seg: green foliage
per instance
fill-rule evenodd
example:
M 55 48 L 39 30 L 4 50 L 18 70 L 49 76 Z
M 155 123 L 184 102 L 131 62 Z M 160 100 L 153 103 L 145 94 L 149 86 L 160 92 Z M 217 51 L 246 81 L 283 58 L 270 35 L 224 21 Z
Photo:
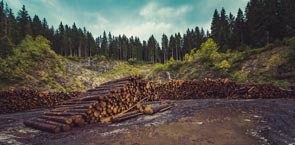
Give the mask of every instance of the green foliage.
M 176 62 L 175 61 L 173 57 L 172 57 L 164 64 L 164 68 L 166 69 L 170 68 L 168 67 Z
M 249 72 L 241 71 L 237 71 L 239 72 L 234 72 L 231 77 L 235 80 L 237 80 L 239 82 L 245 82 L 249 80 Z
M 227 60 L 223 60 L 220 64 L 216 65 L 218 66 L 218 68 L 226 70 L 230 68 L 230 65 L 228 61 Z
M 97 56 L 96 54 L 93 58 L 97 60 L 102 61 L 107 60 L 106 56 L 97 54 Z
M 287 87 L 291 85 L 290 84 L 287 80 L 271 80 L 271 83 L 277 86 L 283 87 Z
M 226 70 L 230 68 L 230 62 L 226 60 L 226 58 L 228 55 L 224 53 L 219 53 L 218 50 L 218 46 L 216 42 L 213 39 L 209 38 L 206 42 L 202 44 L 200 49 L 196 51 L 196 49 L 192 49 L 189 54 L 185 54 L 184 61 L 189 62 L 197 61 L 202 63 L 205 66 L 214 66 L 217 68 Z
M 60 59 L 50 48 L 50 42 L 45 38 L 41 36 L 37 36 L 35 40 L 30 36 L 28 34 L 23 41 L 12 50 L 12 55 L 8 56 L 5 60 L 0 60 L 1 75 L 0 77 L 4 79 L 13 80 L 22 79 L 29 73 L 40 69 L 44 67 L 50 67 L 47 69 L 51 69 L 54 71 L 56 67 L 62 69 L 62 65 L 60 61 Z
M 206 63 L 207 60 L 207 62 L 211 62 L 219 58 L 220 56 L 220 54 L 216 51 L 218 51 L 218 47 L 216 42 L 213 39 L 209 38 L 206 42 L 202 44 L 200 50 L 198 50 L 196 54 L 195 54 L 197 58 L 203 59 Z
M 137 63 L 137 59 L 135 58 L 129 58 L 128 61 L 128 63 L 132 65 L 132 64 L 136 64 Z
M 195 49 L 192 49 L 189 54 L 186 54 L 184 58 L 185 61 L 190 62 L 195 61 L 208 62 L 212 62 L 220 58 L 220 54 L 217 52 L 218 48 L 217 44 L 216 43 L 213 39 L 209 38 L 206 42 L 202 44 L 200 49 L 196 51 Z

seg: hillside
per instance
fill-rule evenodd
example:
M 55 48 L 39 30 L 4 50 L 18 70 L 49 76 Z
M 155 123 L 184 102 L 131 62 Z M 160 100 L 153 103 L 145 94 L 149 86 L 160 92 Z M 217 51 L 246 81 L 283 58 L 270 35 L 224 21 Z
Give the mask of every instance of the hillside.
M 8 57 L 4 59 L 0 59 L 0 69 L 1 67 L 0 75 L 1 79 L 0 86 L 0 90 L 6 90 L 9 88 L 30 88 L 42 91 L 83 91 L 94 87 L 104 82 L 121 77 L 140 74 L 148 70 L 149 65 L 129 64 L 132 62 L 117 61 L 107 60 L 98 56 L 85 58 L 71 57 L 63 57 L 58 55 L 50 49 L 49 41 L 45 38 L 41 36 L 36 37 L 35 39 L 28 35 L 21 43 L 14 48 Z
M 201 51 L 197 52 L 192 52 L 182 61 L 171 60 L 163 64 L 158 64 L 154 65 L 152 73 L 148 74 L 147 78 L 160 82 L 167 81 L 170 79 L 199 79 L 208 77 L 211 78 L 230 78 L 239 82 L 264 83 L 272 83 L 281 86 L 285 86 L 294 85 L 295 71 L 294 65 L 295 65 L 294 57 L 295 51 L 295 37 L 273 43 L 261 48 L 252 49 L 245 47 L 245 51 L 241 51 L 222 53 L 206 51 L 203 55 Z M 217 46 L 209 44 L 206 49 L 210 49 Z M 204 60 L 207 56 L 209 60 Z
M 186 58 L 182 61 L 176 61 L 172 59 L 164 64 L 154 64 L 132 61 L 122 61 L 108 60 L 99 56 L 85 58 L 77 57 L 65 57 L 59 56 L 51 50 L 47 40 L 40 36 L 35 39 L 28 37 L 19 45 L 13 49 L 13 54 L 5 60 L 1 59 L 1 74 L 1 89 L 4 90 L 10 88 L 31 88 L 43 91 L 83 91 L 95 87 L 104 82 L 130 75 L 140 75 L 150 80 L 157 82 L 164 82 L 173 79 L 200 79 L 208 77 L 213 78 L 230 78 L 239 82 L 266 83 L 272 83 L 276 85 L 283 86 L 294 85 L 294 78 L 295 74 L 294 63 L 294 54 L 295 38 L 288 39 L 267 45 L 266 47 L 254 49 L 248 49 L 247 51 L 239 52 L 218 53 L 211 59 L 205 60 L 206 55 L 199 52 L 192 52 L 186 55 Z M 214 43 L 206 45 L 207 42 L 202 46 L 207 48 L 216 47 Z M 206 51 L 206 54 L 211 52 Z

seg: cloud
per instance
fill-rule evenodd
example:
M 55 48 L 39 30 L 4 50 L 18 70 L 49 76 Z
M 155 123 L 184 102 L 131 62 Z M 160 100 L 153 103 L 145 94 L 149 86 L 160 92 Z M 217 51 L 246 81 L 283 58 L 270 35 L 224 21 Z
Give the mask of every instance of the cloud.
M 15 9 L 21 9 L 23 4 L 22 4 L 20 0 L 14 0 L 10 1 L 7 1 L 7 5 L 8 4 L 10 8 Z
M 153 1 L 149 3 L 140 10 L 139 15 L 142 16 L 147 19 L 152 20 L 159 20 L 163 21 L 174 20 L 186 14 L 187 13 L 192 10 L 192 7 L 188 5 L 183 5 L 179 7 L 173 8 L 175 7 L 162 7 L 157 3 Z
M 192 7 L 188 5 L 182 5 L 177 7 L 161 6 L 161 4 L 154 1 L 151 1 L 144 6 L 138 10 L 138 16 L 133 18 L 129 18 L 130 21 L 120 21 L 114 24 L 112 23 L 105 24 L 107 25 L 102 24 L 99 26 L 95 26 L 96 31 L 101 27 L 111 30 L 114 35 L 124 34 L 129 37 L 132 36 L 138 36 L 143 40 L 147 40 L 152 34 L 160 41 L 161 37 L 163 33 L 170 35 L 176 32 L 183 31 L 187 29 L 182 29 L 181 25 L 186 22 L 179 22 L 185 14 L 192 10 Z
M 172 31 L 174 27 L 172 24 L 163 22 L 158 22 L 160 23 L 148 21 L 146 22 L 144 22 L 136 24 L 130 25 L 131 24 L 126 24 L 113 29 L 114 34 L 118 35 L 121 34 L 121 35 L 124 34 L 127 36 L 138 36 L 142 39 L 147 40 L 153 33 L 156 38 L 160 38 L 160 36 L 164 33 L 168 31 Z
M 75 22 L 78 27 L 84 27 L 93 34 L 94 37 L 101 35 L 104 30 L 112 32 L 115 35 L 124 34 L 128 36 L 138 36 L 142 40 L 147 40 L 153 33 L 159 42 L 163 33 L 170 35 L 179 32 L 183 35 L 189 27 L 191 29 L 197 26 L 202 27 L 206 30 L 210 28 L 212 16 L 215 8 L 220 9 L 224 6 L 228 14 L 231 11 L 235 15 L 239 7 L 243 8 L 248 0 L 187 0 L 174 2 L 162 0 L 149 0 L 137 2 L 130 2 L 118 3 L 118 1 L 112 0 L 105 0 L 101 1 L 93 0 L 87 0 L 87 2 L 82 2 L 78 0 L 6 0 L 9 6 L 16 12 L 21 9 L 21 8 L 24 3 L 31 16 L 37 13 L 40 18 L 46 17 L 49 25 L 52 25 L 57 28 L 61 20 L 65 26 L 67 23 L 70 27 Z
M 186 22 L 179 22 L 185 14 L 192 10 L 192 6 L 184 5 L 178 7 L 174 7 L 162 6 L 158 3 L 153 1 L 148 3 L 143 7 L 137 11 L 138 15 L 133 17 L 129 17 L 126 22 L 126 19 L 110 20 L 102 14 L 98 13 L 85 13 L 84 19 L 87 22 L 83 24 L 87 26 L 87 27 L 93 34 L 95 36 L 101 35 L 103 31 L 111 31 L 115 35 L 121 35 L 125 34 L 128 37 L 132 36 L 136 36 L 143 40 L 147 40 L 153 34 L 159 41 L 163 33 L 170 35 L 176 32 L 185 32 L 187 26 L 182 24 Z M 186 28 L 182 28 L 180 25 L 186 26 Z M 124 15 L 124 11 L 122 11 L 122 15 Z M 175 23 L 176 20 L 179 23 Z
M 84 17 L 84 21 L 82 23 L 88 30 L 88 31 L 92 32 L 92 34 L 96 37 L 102 33 L 102 31 L 107 30 L 111 31 L 111 27 L 110 26 L 112 25 L 110 21 L 99 13 L 85 13 Z

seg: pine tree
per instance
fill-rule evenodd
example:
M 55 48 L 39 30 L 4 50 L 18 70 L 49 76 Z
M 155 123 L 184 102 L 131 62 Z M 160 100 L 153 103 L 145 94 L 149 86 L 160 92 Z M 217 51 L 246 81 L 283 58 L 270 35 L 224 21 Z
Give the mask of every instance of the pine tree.
M 136 36 L 135 41 L 137 53 L 137 60 L 141 61 L 142 59 L 143 61 L 143 54 L 142 56 L 143 52 L 143 47 L 139 38 L 137 37 Z
M 74 22 L 71 29 L 71 33 L 70 35 L 72 42 L 72 52 L 73 56 L 77 56 L 78 55 L 78 51 L 79 39 L 78 29 L 75 23 Z
M 63 39 L 64 44 L 63 45 L 65 49 L 65 56 L 70 56 L 74 55 L 72 53 L 72 44 L 71 31 L 70 27 L 67 25 L 65 25 L 65 29 L 64 40 Z
M 64 40 L 65 42 L 64 36 L 65 38 L 64 34 L 65 36 L 64 32 L 65 33 L 64 27 L 62 23 L 61 21 L 58 28 L 58 33 L 56 34 L 58 39 L 57 39 L 56 43 L 57 43 L 56 47 L 57 46 L 56 50 L 57 49 L 59 54 L 65 56 L 65 45 Z
M 142 56 L 143 54 L 143 59 L 144 61 L 148 61 L 149 60 L 148 56 L 147 43 L 144 39 L 142 46 L 143 44 L 143 52 Z
M 155 63 L 158 57 L 157 56 L 158 54 L 157 49 L 158 45 L 157 47 L 157 42 L 153 35 L 148 39 L 147 45 L 148 55 L 148 57 L 149 61 Z
M 216 8 L 213 15 L 213 17 L 211 25 L 211 36 L 215 41 L 216 42 L 220 42 L 220 17 L 218 12 Z
M 169 41 L 169 45 L 168 54 L 169 60 L 172 56 L 172 58 L 176 59 L 176 56 L 174 52 L 176 43 L 175 40 L 174 36 L 172 35 L 171 34 Z
M 232 40 L 232 49 L 235 49 L 243 44 L 244 44 L 245 40 L 244 41 L 245 37 L 245 21 L 243 13 L 241 9 L 239 9 L 237 15 L 237 17 L 233 26 L 233 32 L 231 42 Z
M 24 4 L 22 8 L 18 13 L 17 19 L 19 30 L 20 36 L 21 37 L 17 38 L 17 42 L 19 42 L 24 38 L 25 38 L 26 35 L 32 35 L 31 20 L 29 14 L 28 16 L 28 11 L 26 9 Z
M 163 56 L 163 60 L 164 64 L 169 58 L 168 57 L 168 39 L 167 35 L 163 34 L 162 37 L 162 48 Z
M 284 36 L 284 23 L 281 22 L 283 22 L 282 9 L 281 1 L 277 0 L 269 0 L 266 2 L 264 2 L 263 7 L 265 15 L 264 16 L 266 21 L 263 22 L 266 28 L 266 42 L 267 44 L 272 42 L 276 40 L 281 40 Z
M 226 50 L 229 46 L 229 32 L 230 34 L 229 27 L 228 18 L 227 16 L 224 8 L 222 8 L 220 16 L 220 27 L 219 32 L 220 30 L 219 35 L 219 42 L 217 41 L 218 45 L 219 43 L 220 49 L 218 49 L 222 52 L 226 52 Z
M 264 14 L 263 3 L 262 1 L 252 0 L 247 4 L 246 10 L 247 28 L 247 35 L 248 33 L 247 40 L 247 44 L 253 47 L 260 47 L 266 44 L 267 40 L 266 38 L 267 33 L 266 26 L 263 24 L 265 20 Z
M 0 36 L 3 37 L 6 33 L 5 34 L 6 21 L 6 17 L 4 9 L 4 4 L 3 0 L 0 2 Z
M 175 45 L 174 49 L 175 47 L 174 51 L 176 60 L 181 60 L 182 56 L 182 39 L 180 33 L 176 34 L 175 35 Z M 191 45 L 194 43 L 192 40 Z
M 122 60 L 128 60 L 128 48 L 129 46 L 128 39 L 125 34 L 124 36 L 123 34 L 121 41 L 120 45 L 121 43 L 121 50 Z
M 48 38 L 49 36 L 49 27 L 47 23 L 47 21 L 44 17 L 42 21 L 42 32 L 41 33 L 44 37 Z
M 108 53 L 108 57 L 110 58 L 114 58 L 115 48 L 114 46 L 111 46 L 111 43 L 113 40 L 112 41 L 113 37 L 110 31 L 108 34 L 108 49 L 109 49 Z
M 199 49 L 201 44 L 203 43 L 204 35 L 205 35 L 204 32 L 203 27 L 200 31 L 199 27 L 196 27 L 195 30 L 196 35 L 195 36 L 195 42 L 194 40 L 195 44 L 194 48 Z
M 33 19 L 32 26 L 33 32 L 33 36 L 36 37 L 38 35 L 42 35 L 42 24 L 38 16 L 36 14 Z
M 16 44 L 16 38 L 17 38 L 19 34 L 18 33 L 18 28 L 16 19 L 12 11 L 12 9 L 9 9 L 9 12 L 7 18 L 7 35 L 8 37 L 11 41 L 11 43 Z
M 94 39 L 94 38 L 90 32 L 87 32 L 87 45 L 89 52 L 90 53 L 86 56 L 93 56 L 98 53 L 96 49 L 97 47 L 96 48 L 96 43 Z
M 109 55 L 108 54 L 108 50 L 107 52 L 108 46 L 107 42 L 108 44 L 108 42 L 105 30 L 103 33 L 103 36 L 101 42 L 101 54 L 105 56 Z

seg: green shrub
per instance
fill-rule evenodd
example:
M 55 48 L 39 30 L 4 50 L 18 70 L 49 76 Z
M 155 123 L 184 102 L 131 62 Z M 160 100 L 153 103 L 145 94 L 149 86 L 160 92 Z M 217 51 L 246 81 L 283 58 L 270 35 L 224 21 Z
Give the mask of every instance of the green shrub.
M 245 82 L 249 80 L 249 72 L 241 71 L 237 71 L 239 72 L 235 72 L 230 76 L 235 80 L 237 80 L 239 82 Z
M 137 63 L 137 59 L 135 58 L 129 58 L 128 61 L 128 63 L 132 65 Z
M 224 70 L 228 70 L 230 67 L 231 66 L 227 60 L 223 60 L 222 62 L 217 65 L 217 67 Z
M 106 56 L 97 54 L 97 55 L 94 56 L 94 59 L 101 61 L 107 60 Z
M 175 62 L 174 58 L 172 56 L 164 65 L 164 69 L 168 69 L 170 65 L 174 64 Z
M 23 41 L 12 50 L 12 54 L 5 59 L 0 61 L 1 76 L 0 76 L 2 79 L 15 80 L 24 78 L 28 73 L 36 71 L 36 69 L 47 68 L 47 70 L 53 70 L 56 68 L 51 68 L 51 66 L 55 67 L 59 67 L 59 69 L 62 69 L 62 64 L 59 57 L 56 54 L 50 47 L 50 42 L 45 38 L 41 36 L 37 36 L 34 40 L 31 36 L 27 35 Z

